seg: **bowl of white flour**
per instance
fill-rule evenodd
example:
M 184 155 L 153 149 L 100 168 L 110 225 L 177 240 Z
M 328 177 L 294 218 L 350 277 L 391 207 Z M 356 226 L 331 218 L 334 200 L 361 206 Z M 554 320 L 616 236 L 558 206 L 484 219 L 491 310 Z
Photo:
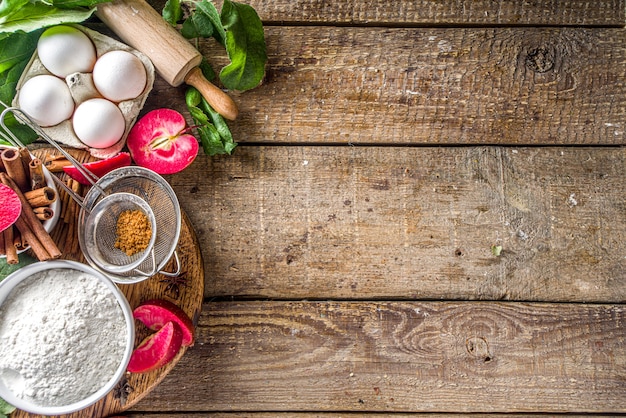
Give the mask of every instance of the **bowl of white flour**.
M 135 330 L 131 309 L 125 296 L 109 278 L 87 265 L 71 261 L 56 260 L 35 263 L 24 267 L 10 275 L 0 283 L 0 345 L 2 352 L 0 359 L 0 397 L 19 409 L 36 414 L 49 415 L 60 415 L 80 410 L 98 401 L 109 393 L 125 373 L 134 346 Z

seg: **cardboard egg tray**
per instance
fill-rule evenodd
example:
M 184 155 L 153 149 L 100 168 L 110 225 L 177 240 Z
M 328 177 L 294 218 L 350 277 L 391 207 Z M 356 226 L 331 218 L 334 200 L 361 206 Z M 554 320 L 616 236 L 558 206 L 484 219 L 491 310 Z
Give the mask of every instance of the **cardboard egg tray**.
M 137 56 L 142 62 L 146 70 L 147 79 L 144 91 L 134 99 L 117 103 L 125 119 L 125 130 L 121 139 L 115 144 L 110 147 L 100 149 L 88 147 L 78 139 L 73 130 L 71 118 L 51 127 L 43 127 L 42 130 L 55 141 L 69 147 L 88 150 L 93 157 L 100 158 L 107 158 L 116 154 L 124 147 L 128 133 L 136 120 L 154 83 L 155 71 L 153 64 L 147 56 L 125 44 L 98 32 L 79 25 L 67 25 L 77 28 L 86 34 L 95 45 L 98 58 L 107 52 L 115 50 L 122 50 L 130 52 Z M 75 108 L 84 101 L 96 97 L 101 97 L 94 85 L 91 73 L 74 73 L 67 76 L 65 80 L 69 88 L 75 103 Z M 43 65 L 39 59 L 37 51 L 35 51 L 19 80 L 16 89 L 16 94 L 12 105 L 20 108 L 18 99 L 20 89 L 26 81 L 35 76 L 47 74 L 52 75 Z

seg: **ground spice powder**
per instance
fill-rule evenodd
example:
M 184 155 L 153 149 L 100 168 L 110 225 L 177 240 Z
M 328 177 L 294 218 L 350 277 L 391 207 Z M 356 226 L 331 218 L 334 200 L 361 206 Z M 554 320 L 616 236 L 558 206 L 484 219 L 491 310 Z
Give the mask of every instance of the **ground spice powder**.
M 152 233 L 151 224 L 146 214 L 140 210 L 125 210 L 118 216 L 116 232 L 117 236 L 115 247 L 126 253 L 129 257 L 143 251 L 147 248 L 151 238 Z

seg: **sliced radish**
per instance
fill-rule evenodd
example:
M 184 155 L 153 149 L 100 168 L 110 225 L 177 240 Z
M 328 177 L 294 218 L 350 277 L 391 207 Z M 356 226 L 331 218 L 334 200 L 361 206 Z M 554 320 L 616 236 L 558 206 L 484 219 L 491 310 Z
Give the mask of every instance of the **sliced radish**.
M 150 329 L 155 331 L 161 329 L 164 325 L 170 321 L 176 322 L 182 330 L 183 334 L 182 346 L 188 346 L 193 345 L 195 329 L 192 320 L 183 310 L 173 303 L 162 299 L 153 299 L 144 302 L 134 309 L 133 314 L 134 318 L 140 321 Z
M 0 183 L 0 201 L 2 206 L 2 210 L 0 210 L 0 231 L 3 231 L 16 222 L 21 213 L 22 204 L 19 197 L 13 189 L 5 185 Z
M 183 115 L 172 109 L 162 108 L 150 111 L 139 120 L 131 129 L 127 138 L 127 145 L 133 159 L 137 165 L 150 169 L 160 174 L 173 174 L 181 171 L 191 164 L 196 157 L 199 149 L 198 140 L 189 133 L 190 130 Z
M 98 177 L 101 177 L 113 170 L 122 167 L 129 166 L 131 163 L 131 158 L 129 153 L 125 152 L 121 152 L 114 156 L 103 160 L 95 161 L 83 164 L 84 167 Z M 64 172 L 81 184 L 86 185 L 90 185 L 90 184 L 77 168 L 72 165 L 63 167 Z
M 132 353 L 127 370 L 132 373 L 143 373 L 158 369 L 171 361 L 180 350 L 183 336 L 181 329 L 175 322 L 168 322 L 157 332 L 145 338 L 137 348 Z

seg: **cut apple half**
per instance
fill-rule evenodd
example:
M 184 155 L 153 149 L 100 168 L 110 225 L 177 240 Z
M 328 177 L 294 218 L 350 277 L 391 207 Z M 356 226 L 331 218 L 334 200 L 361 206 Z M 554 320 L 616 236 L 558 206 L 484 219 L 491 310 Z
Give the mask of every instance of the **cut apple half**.
M 164 325 L 155 333 L 145 338 L 133 352 L 131 356 L 127 370 L 132 373 L 143 373 L 158 369 L 163 366 L 172 361 L 181 348 L 183 334 L 177 323 L 173 322 L 169 322 Z

